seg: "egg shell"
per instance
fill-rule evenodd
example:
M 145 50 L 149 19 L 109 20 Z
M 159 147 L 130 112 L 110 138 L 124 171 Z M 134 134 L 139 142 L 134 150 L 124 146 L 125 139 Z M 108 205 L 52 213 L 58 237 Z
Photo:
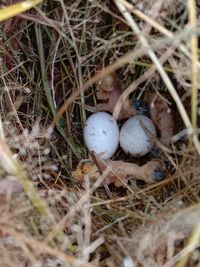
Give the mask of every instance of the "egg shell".
M 109 114 L 105 112 L 97 112 L 89 117 L 86 121 L 86 122 L 83 133 L 84 139 L 86 146 L 90 151 L 94 151 L 95 152 L 103 159 L 108 159 L 112 157 L 116 151 L 119 143 L 119 128 L 115 119 Z
M 128 119 L 123 125 L 120 131 L 120 145 L 125 152 L 130 154 L 136 157 L 139 157 L 144 155 L 148 153 L 152 148 L 154 144 L 154 141 L 149 134 L 145 130 L 145 126 L 153 136 L 156 137 L 156 129 L 152 121 L 147 117 L 143 115 L 138 115 Z

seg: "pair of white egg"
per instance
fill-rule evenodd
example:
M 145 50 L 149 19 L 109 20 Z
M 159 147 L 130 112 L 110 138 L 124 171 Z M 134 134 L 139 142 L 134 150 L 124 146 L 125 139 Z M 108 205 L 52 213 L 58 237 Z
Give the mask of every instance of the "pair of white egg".
M 108 159 L 112 157 L 116 151 L 120 142 L 121 147 L 125 152 L 137 157 L 142 156 L 148 153 L 152 148 L 154 144 L 154 138 L 151 137 L 156 137 L 156 129 L 152 121 L 147 117 L 143 115 L 137 115 L 128 119 L 123 125 L 120 131 L 116 121 L 111 115 L 105 112 L 99 112 L 90 116 L 87 120 L 84 129 L 84 139 L 86 146 L 89 150 L 89 151 L 93 151 L 99 155 L 103 159 Z

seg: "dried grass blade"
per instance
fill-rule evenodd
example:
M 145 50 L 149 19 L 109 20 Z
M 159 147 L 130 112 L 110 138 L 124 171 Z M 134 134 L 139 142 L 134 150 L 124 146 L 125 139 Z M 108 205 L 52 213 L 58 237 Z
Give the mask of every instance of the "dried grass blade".
M 26 11 L 37 5 L 43 1 L 41 0 L 29 0 L 18 3 L 17 3 L 1 9 L 0 12 L 0 21 L 2 21 L 10 18 L 16 15 Z
M 38 212 L 44 215 L 50 215 L 44 202 L 39 196 L 32 184 L 28 179 L 28 176 L 26 172 L 21 166 L 19 162 L 17 160 L 13 159 L 13 156 L 9 148 L 3 139 L 1 139 L 0 142 L 0 164 L 5 171 L 11 175 L 15 176 L 19 179 L 22 186 L 26 194 L 33 205 L 33 206 L 37 208 Z
M 198 98 L 197 100 L 198 82 L 198 38 L 196 33 L 193 33 L 191 37 L 190 43 L 191 49 L 192 70 L 192 79 L 191 98 L 191 114 L 192 124 L 195 129 L 197 126 L 197 106 Z M 188 0 L 189 23 L 193 30 L 194 30 L 197 25 L 197 20 L 196 15 L 197 17 L 196 11 L 196 7 L 195 0 Z

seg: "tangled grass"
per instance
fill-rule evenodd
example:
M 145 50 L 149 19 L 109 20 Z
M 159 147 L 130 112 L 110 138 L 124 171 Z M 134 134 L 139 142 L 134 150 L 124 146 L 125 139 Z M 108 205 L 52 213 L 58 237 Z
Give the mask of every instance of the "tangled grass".
M 139 267 L 200 266 L 199 242 L 200 238 L 200 211 L 199 200 L 200 184 L 199 180 L 200 172 L 199 164 L 200 146 L 198 138 L 199 108 L 199 53 L 198 44 L 200 31 L 199 24 L 200 7 L 198 1 L 161 1 L 133 0 L 128 2 L 124 0 L 106 1 L 75 1 L 60 0 L 56 1 L 44 1 L 29 11 L 12 17 L 11 11 L 7 12 L 9 18 L 1 22 L 0 65 L 1 110 L 0 131 L 0 195 L 1 199 L 0 240 L 1 266 L 46 266 L 50 267 L 65 266 L 110 266 Z M 148 92 L 155 92 L 167 99 L 174 113 L 175 133 L 172 146 L 162 156 L 173 165 L 173 172 L 169 171 L 165 180 L 151 185 L 139 186 L 133 179 L 130 185 L 132 193 L 125 189 L 112 187 L 107 195 L 105 188 L 90 184 L 87 176 L 84 189 L 71 174 L 80 160 L 88 158 L 88 153 L 82 141 L 82 128 L 90 110 L 96 106 L 97 100 L 95 96 L 96 84 L 106 75 L 115 71 L 123 84 L 123 92 L 114 113 L 117 118 L 124 98 L 131 94 L 137 97 L 148 98 Z M 1 8 L 17 1 L 0 1 Z M 119 152 L 118 157 L 125 157 Z

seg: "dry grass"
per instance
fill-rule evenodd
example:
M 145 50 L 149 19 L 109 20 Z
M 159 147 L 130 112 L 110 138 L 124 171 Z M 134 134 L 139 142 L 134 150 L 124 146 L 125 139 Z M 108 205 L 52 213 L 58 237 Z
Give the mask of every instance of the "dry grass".
M 1 38 L 0 47 L 1 54 L 0 77 L 1 106 L 0 121 L 0 199 L 1 218 L 0 223 L 0 266 L 13 266 L 56 267 L 61 266 L 158 267 L 163 266 L 200 267 L 199 245 L 200 241 L 200 184 L 199 180 L 200 172 L 199 164 L 200 144 L 198 139 L 199 115 L 199 99 L 198 95 L 200 62 L 198 45 L 200 32 L 199 23 L 200 8 L 199 1 L 160 1 L 134 0 L 128 2 L 124 0 L 106 1 L 75 1 L 60 0 L 45 2 L 27 12 L 1 22 L 0 34 Z M 153 185 L 138 185 L 133 179 L 129 185 L 131 190 L 111 186 L 109 195 L 103 187 L 99 187 L 106 175 L 106 171 L 94 184 L 90 184 L 89 177 L 85 177 L 85 187 L 81 186 L 71 174 L 81 159 L 88 159 L 88 153 L 82 141 L 82 128 L 91 108 L 95 106 L 97 102 L 95 95 L 96 83 L 113 71 L 117 72 L 123 84 L 123 92 L 114 114 L 117 118 L 124 99 L 131 94 L 138 97 L 148 98 L 148 93 L 157 92 L 168 100 L 174 113 L 175 131 L 174 144 L 162 153 L 162 157 L 173 166 L 173 170 L 168 171 L 166 179 Z M 117 159 L 128 159 L 122 152 L 118 150 Z M 1 5 L 8 5 L 18 1 L 0 1 Z

